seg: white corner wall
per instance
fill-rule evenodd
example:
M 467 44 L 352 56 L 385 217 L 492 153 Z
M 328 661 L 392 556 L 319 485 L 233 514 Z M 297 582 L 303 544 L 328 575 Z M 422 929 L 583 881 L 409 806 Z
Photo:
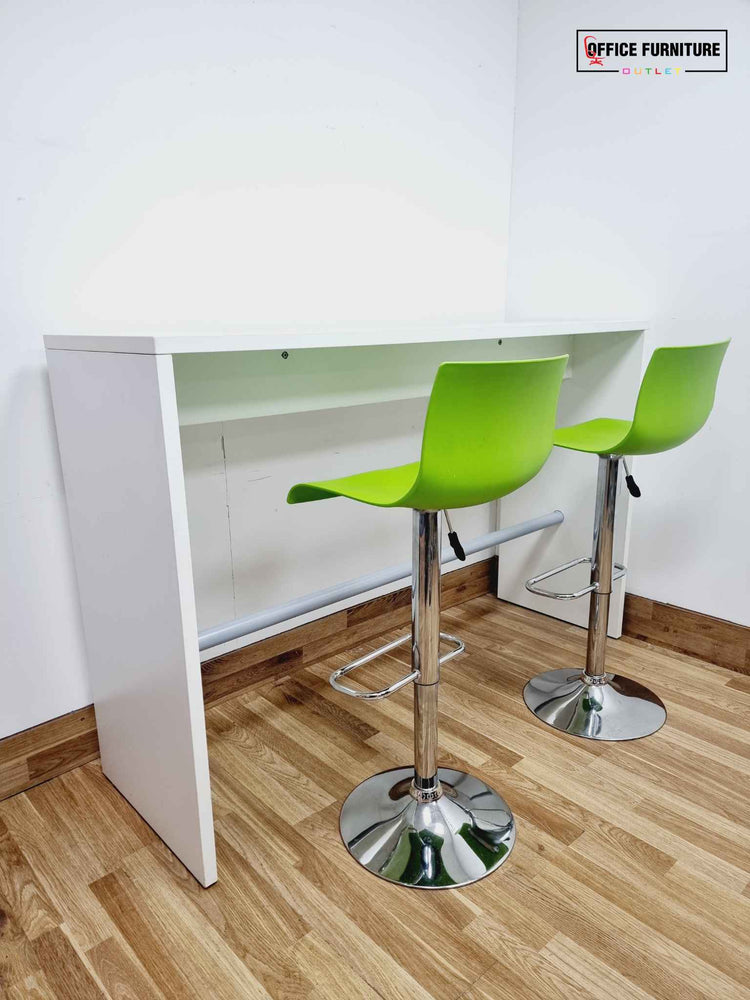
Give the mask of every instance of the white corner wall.
M 141 0 L 119 5 L 73 0 L 63 5 L 14 2 L 0 9 L 2 259 L 0 293 L 3 306 L 0 437 L 5 472 L 0 500 L 1 563 L 0 738 L 90 702 L 65 508 L 41 337 L 44 333 L 238 329 L 255 321 L 281 320 L 465 318 L 504 311 L 516 32 L 516 0 L 296 0 L 203 3 L 181 0 L 161 6 Z
M 644 496 L 634 504 L 627 590 L 637 594 L 750 626 L 750 547 L 746 522 L 750 489 L 750 190 L 749 176 L 750 6 L 743 0 L 720 0 L 713 4 L 667 0 L 657 5 L 643 2 L 522 0 L 520 6 L 508 288 L 508 320 L 583 314 L 599 316 L 641 315 L 652 320 L 646 353 L 657 346 L 734 338 L 720 380 L 714 413 L 698 437 L 670 453 L 638 459 L 635 471 Z M 728 28 L 729 73 L 664 77 L 575 74 L 575 29 L 634 28 Z

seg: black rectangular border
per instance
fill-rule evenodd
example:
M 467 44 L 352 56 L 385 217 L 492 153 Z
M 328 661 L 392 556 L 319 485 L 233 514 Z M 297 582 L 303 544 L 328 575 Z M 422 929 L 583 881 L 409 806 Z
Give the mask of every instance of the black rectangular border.
M 621 73 L 616 69 L 604 69 L 600 70 L 580 69 L 579 64 L 579 35 L 584 32 L 590 33 L 597 32 L 642 33 L 704 33 L 711 32 L 725 34 L 725 68 L 720 70 L 710 69 L 683 69 L 684 73 L 728 73 L 728 29 L 687 29 L 673 28 L 671 29 L 576 29 L 576 73 L 588 73 L 597 75 L 603 73 Z

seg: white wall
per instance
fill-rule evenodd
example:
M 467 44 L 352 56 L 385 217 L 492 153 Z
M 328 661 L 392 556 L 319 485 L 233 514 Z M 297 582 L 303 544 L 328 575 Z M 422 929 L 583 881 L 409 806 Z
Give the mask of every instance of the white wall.
M 656 346 L 734 338 L 721 376 L 714 414 L 699 436 L 673 452 L 637 460 L 637 477 L 644 495 L 634 505 L 627 589 L 639 595 L 750 625 L 750 548 L 746 521 L 750 488 L 750 285 L 748 266 L 750 246 L 750 133 L 748 129 L 750 6 L 743 0 L 722 0 L 713 4 L 667 0 L 657 5 L 643 2 L 522 0 L 520 7 L 508 289 L 508 320 L 585 314 L 607 317 L 637 315 L 652 319 L 647 352 Z M 575 74 L 574 30 L 614 28 L 728 28 L 730 72 L 666 77 Z
M 0 92 L 4 106 L 0 172 L 3 223 L 0 297 L 3 307 L 0 440 L 6 474 L 0 499 L 3 577 L 0 665 L 0 738 L 90 702 L 66 518 L 41 339 L 43 333 L 168 329 L 232 329 L 263 320 L 406 319 L 501 314 L 504 308 L 516 21 L 516 0 L 362 0 L 132 3 L 116 5 L 77 0 L 62 5 L 36 0 L 12 0 L 0 9 Z M 191 432 L 188 459 L 192 509 L 201 511 L 201 488 L 216 499 L 217 438 L 201 441 Z M 200 565 L 211 571 L 210 541 L 201 533 Z M 241 433 L 234 433 L 240 462 L 254 462 Z M 362 561 L 375 556 L 378 532 L 370 533 Z M 206 623 L 220 610 L 203 603 Z M 211 594 L 210 580 L 201 578 L 198 592 Z M 362 441 L 358 426 L 348 447 Z

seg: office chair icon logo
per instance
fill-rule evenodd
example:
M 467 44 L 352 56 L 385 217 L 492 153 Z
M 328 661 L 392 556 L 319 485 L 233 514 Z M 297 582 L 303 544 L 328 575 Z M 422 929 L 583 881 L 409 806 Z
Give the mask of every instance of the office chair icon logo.
M 598 66 L 604 67 L 603 59 L 597 54 L 596 45 L 597 40 L 595 35 L 584 35 L 583 43 L 585 56 L 589 59 L 589 66 L 599 65 Z

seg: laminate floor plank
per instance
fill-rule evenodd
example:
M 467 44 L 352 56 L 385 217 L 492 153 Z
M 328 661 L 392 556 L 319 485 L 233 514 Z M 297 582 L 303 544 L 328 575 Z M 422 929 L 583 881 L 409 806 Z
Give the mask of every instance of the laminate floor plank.
M 377 879 L 357 866 L 339 840 L 339 806 L 353 787 L 370 774 L 412 760 L 412 695 L 408 688 L 378 703 L 347 699 L 328 686 L 330 671 L 399 634 L 407 608 L 384 603 L 380 623 L 355 618 L 341 635 L 322 636 L 293 674 L 229 695 L 206 710 L 220 882 L 204 891 L 109 783 L 96 760 L 0 803 L 0 996 L 18 1000 L 525 1000 L 750 1000 L 750 689 L 728 670 L 631 638 L 608 643 L 609 666 L 646 684 L 662 696 L 669 711 L 666 727 L 649 739 L 619 744 L 584 741 L 548 729 L 527 711 L 521 693 L 525 681 L 543 669 L 583 664 L 585 632 L 483 594 L 443 612 L 443 628 L 466 639 L 467 653 L 444 666 L 440 700 L 441 762 L 473 771 L 504 795 L 517 817 L 517 845 L 500 871 L 472 886 L 444 892 L 409 891 Z M 392 682 L 408 665 L 408 647 L 369 665 L 355 682 L 372 689 Z

